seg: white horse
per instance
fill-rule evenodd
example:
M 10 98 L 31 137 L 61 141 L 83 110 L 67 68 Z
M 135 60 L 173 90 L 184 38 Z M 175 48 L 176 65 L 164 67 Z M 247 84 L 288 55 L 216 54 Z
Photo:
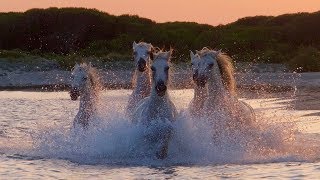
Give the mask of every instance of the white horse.
M 132 115 L 132 113 L 139 101 L 150 95 L 151 89 L 151 77 L 150 66 L 152 58 L 153 53 L 152 55 L 153 46 L 150 44 L 143 42 L 138 43 L 138 45 L 135 41 L 133 44 L 133 56 L 136 68 L 135 69 L 133 81 L 134 90 L 133 91 L 129 98 L 128 104 L 126 109 L 126 113 L 130 118 Z
M 70 94 L 71 100 L 77 100 L 80 95 L 80 101 L 79 110 L 73 122 L 73 127 L 79 125 L 86 129 L 92 119 L 97 113 L 97 104 L 99 93 L 102 88 L 101 87 L 96 69 L 91 66 L 91 64 L 81 63 L 83 64 L 76 64 L 71 74 L 71 78 L 72 80 L 71 85 L 71 89 Z
M 142 100 L 139 104 L 134 112 L 133 121 L 135 123 L 146 127 L 155 126 L 157 132 L 153 132 L 152 136 L 152 140 L 158 143 L 159 150 L 157 150 L 156 155 L 158 159 L 164 159 L 167 155 L 169 142 L 170 142 L 173 132 L 172 124 L 176 119 L 177 115 L 177 111 L 175 106 L 168 96 L 167 90 L 169 74 L 169 63 L 172 51 L 164 52 L 160 51 L 160 52 L 154 54 L 154 59 L 153 63 L 151 67 L 152 73 L 152 87 L 150 96 Z
M 236 126 L 236 124 L 245 124 L 247 125 L 253 123 L 255 120 L 255 114 L 251 106 L 244 102 L 239 100 L 236 95 L 236 82 L 234 76 L 234 68 L 232 64 L 232 59 L 228 56 L 220 51 L 214 51 L 204 47 L 201 51 L 197 51 L 197 53 L 200 57 L 198 72 L 198 78 L 202 81 L 203 84 L 207 84 L 208 92 L 208 96 L 205 102 L 204 107 L 205 111 L 210 114 L 217 111 L 222 112 L 229 117 L 230 117 L 231 121 L 230 123 Z
M 189 105 L 189 111 L 192 116 L 197 117 L 203 114 L 202 112 L 204 103 L 206 99 L 207 95 L 207 89 L 205 86 L 205 82 L 204 84 L 202 80 L 204 78 L 198 77 L 198 73 L 200 60 L 200 56 L 197 54 L 195 54 L 191 51 L 190 50 L 191 65 L 193 77 L 194 85 L 194 96 Z

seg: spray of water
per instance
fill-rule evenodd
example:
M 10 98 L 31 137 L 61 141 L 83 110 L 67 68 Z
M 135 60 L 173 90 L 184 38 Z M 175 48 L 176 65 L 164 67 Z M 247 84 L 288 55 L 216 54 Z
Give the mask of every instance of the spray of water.
M 311 147 L 305 148 L 306 144 L 300 144 L 305 142 L 297 137 L 299 134 L 294 123 L 281 123 L 264 117 L 263 113 L 258 113 L 257 122 L 248 126 L 238 126 L 230 127 L 225 124 L 228 120 L 222 113 L 217 113 L 211 118 L 192 118 L 189 114 L 187 110 L 182 108 L 179 116 L 176 122 L 170 125 L 174 128 L 174 135 L 169 146 L 168 157 L 164 160 L 158 160 L 155 156 L 158 146 L 150 140 L 157 133 L 161 133 L 161 129 L 167 128 L 168 124 L 164 123 L 156 123 L 148 127 L 132 125 L 130 121 L 123 113 L 123 109 L 119 110 L 119 106 L 108 106 L 108 108 L 102 106 L 104 114 L 99 116 L 91 124 L 88 129 L 74 129 L 59 125 L 52 127 L 43 129 L 33 134 L 33 144 L 32 155 L 48 158 L 56 158 L 67 159 L 74 162 L 89 164 L 115 164 L 148 165 L 199 164 L 250 163 L 259 163 L 285 161 L 312 161 L 316 159 L 319 148 L 315 147 Z

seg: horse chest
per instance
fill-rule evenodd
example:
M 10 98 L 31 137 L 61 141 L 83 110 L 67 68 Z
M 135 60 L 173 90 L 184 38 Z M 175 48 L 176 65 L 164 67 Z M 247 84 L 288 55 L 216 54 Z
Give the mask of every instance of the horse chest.
M 144 109 L 142 112 L 141 117 L 142 115 L 142 120 L 143 124 L 147 124 L 153 121 L 170 121 L 170 122 L 174 121 L 174 114 L 171 109 L 171 107 L 167 104 L 158 103 L 154 103 L 150 102 Z

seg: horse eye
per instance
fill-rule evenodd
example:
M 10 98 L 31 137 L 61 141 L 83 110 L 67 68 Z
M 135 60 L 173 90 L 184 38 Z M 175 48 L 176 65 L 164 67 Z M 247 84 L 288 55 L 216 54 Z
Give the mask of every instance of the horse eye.
M 193 66 L 193 63 L 189 64 L 192 66 Z
M 83 80 L 87 80 L 87 77 L 83 77 Z
M 214 64 L 212 63 L 213 64 L 209 64 L 208 67 L 210 69 L 212 69 Z
M 168 71 L 169 69 L 168 65 L 166 68 L 165 66 L 165 71 Z
M 155 71 L 155 69 L 152 65 L 151 70 L 154 71 Z

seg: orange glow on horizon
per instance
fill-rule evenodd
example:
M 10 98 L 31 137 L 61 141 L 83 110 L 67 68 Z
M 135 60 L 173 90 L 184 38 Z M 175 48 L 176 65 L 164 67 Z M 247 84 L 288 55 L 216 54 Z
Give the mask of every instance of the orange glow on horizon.
M 26 1 L 16 0 L 1 0 L 0 5 L 0 12 L 20 11 L 25 11 L 32 8 L 65 7 L 76 7 L 95 8 L 114 15 L 129 14 L 140 15 L 138 16 L 149 18 L 158 22 L 177 21 L 189 21 L 214 25 L 230 23 L 242 17 L 260 15 L 278 15 L 288 13 L 320 11 L 320 0 L 310 0 L 306 1 L 296 0 L 230 0 L 223 1 L 211 0 L 199 0 L 195 1 L 177 0 L 163 0 L 159 1 L 141 0 L 60 0 L 30 0 Z

